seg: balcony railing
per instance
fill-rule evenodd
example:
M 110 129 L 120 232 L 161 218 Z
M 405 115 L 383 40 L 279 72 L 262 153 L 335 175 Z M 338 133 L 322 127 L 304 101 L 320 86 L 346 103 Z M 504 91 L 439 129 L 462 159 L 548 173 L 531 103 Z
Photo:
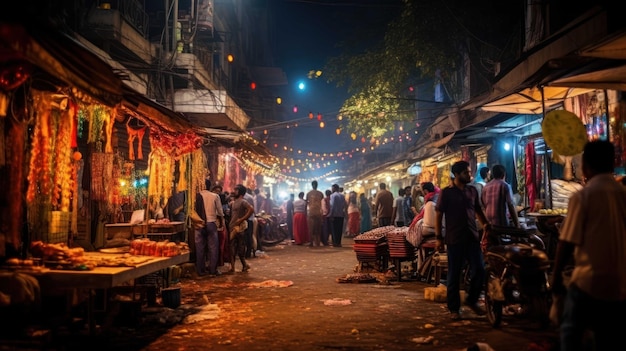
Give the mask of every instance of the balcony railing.
M 148 32 L 148 25 L 149 17 L 140 2 L 136 0 L 117 0 L 117 8 L 123 18 L 140 33 L 141 33 L 144 38 L 147 38 Z

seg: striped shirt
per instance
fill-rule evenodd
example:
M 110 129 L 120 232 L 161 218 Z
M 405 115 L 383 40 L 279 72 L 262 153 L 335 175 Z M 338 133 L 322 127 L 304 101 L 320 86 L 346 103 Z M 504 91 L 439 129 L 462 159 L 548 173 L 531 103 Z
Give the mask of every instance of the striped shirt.
M 508 208 L 507 204 L 513 204 L 510 185 L 502 179 L 493 179 L 484 186 L 480 195 L 484 209 L 485 216 L 490 224 L 498 226 L 510 226 L 510 215 L 508 212 Z

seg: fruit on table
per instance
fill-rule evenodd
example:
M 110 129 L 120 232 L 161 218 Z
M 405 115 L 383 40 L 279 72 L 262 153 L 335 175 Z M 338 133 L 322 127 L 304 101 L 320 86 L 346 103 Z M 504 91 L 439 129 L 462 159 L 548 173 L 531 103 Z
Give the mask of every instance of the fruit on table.
M 562 208 L 558 209 L 540 209 L 539 212 L 541 214 L 545 214 L 560 215 L 567 214 L 567 208 Z

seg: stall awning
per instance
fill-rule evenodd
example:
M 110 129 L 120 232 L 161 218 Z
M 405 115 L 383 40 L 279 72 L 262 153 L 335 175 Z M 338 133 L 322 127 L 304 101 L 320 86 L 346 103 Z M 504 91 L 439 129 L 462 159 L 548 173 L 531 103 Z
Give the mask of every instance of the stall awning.
M 122 81 L 113 71 L 111 67 L 73 38 L 56 30 L 46 30 L 42 28 L 33 28 L 27 29 L 21 25 L 5 23 L 0 23 L 0 63 L 4 63 L 26 61 L 50 75 L 55 81 L 77 88 L 82 92 L 108 106 L 116 106 L 122 99 Z
M 610 89 L 626 91 L 626 31 L 620 31 L 598 44 L 593 45 L 580 51 L 579 56 L 592 57 L 606 62 L 608 67 L 592 70 L 587 70 L 573 75 L 565 76 L 550 83 L 550 86 L 561 87 L 577 87 L 595 89 Z
M 615 33 L 600 43 L 591 46 L 585 49 L 581 50 L 580 55 L 583 56 L 601 58 L 622 60 L 626 60 L 626 30 Z
M 550 83 L 550 88 L 557 89 L 570 89 L 573 87 L 590 90 L 597 89 L 611 89 L 615 90 L 626 91 L 626 62 L 623 66 L 585 73 L 559 79 L 556 80 Z
M 274 157 L 266 146 L 244 132 L 231 131 L 220 129 L 195 126 L 194 129 L 197 134 L 205 136 L 209 141 L 225 147 L 232 147 L 241 150 L 246 151 L 264 158 L 269 158 L 273 159 Z
M 547 87 L 544 91 L 544 97 L 542 97 L 538 87 L 570 73 L 591 62 L 593 58 L 575 54 L 580 48 L 595 42 L 607 35 L 607 15 L 605 10 L 595 9 L 582 16 L 573 23 L 535 47 L 520 59 L 516 65 L 508 71 L 501 74 L 500 78 L 494 83 L 491 91 L 484 96 L 477 98 L 465 105 L 462 109 L 470 109 L 481 108 L 487 111 L 526 114 L 535 114 L 542 113 L 544 104 L 547 109 L 561 102 L 566 98 L 587 92 L 591 89 L 574 89 L 567 87 Z
M 520 114 L 542 114 L 544 109 L 549 110 L 554 106 L 562 103 L 565 99 L 589 92 L 593 89 L 590 89 L 578 86 L 576 87 L 565 87 L 543 86 L 543 96 L 540 88 L 533 86 L 510 94 L 495 101 L 485 104 L 481 108 L 486 111 Z
M 162 105 L 131 89 L 130 87 L 124 86 L 124 96 L 122 106 L 127 109 L 130 114 L 139 114 L 137 117 L 143 120 L 152 127 L 157 126 L 161 129 L 171 132 L 187 132 L 193 130 L 193 126 L 182 114 L 177 113 Z

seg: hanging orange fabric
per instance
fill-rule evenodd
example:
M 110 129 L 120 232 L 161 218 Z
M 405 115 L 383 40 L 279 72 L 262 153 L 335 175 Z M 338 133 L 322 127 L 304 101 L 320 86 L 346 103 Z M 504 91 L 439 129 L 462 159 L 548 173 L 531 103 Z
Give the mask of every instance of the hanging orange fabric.
M 128 138 L 129 148 L 129 160 L 135 160 L 134 145 L 134 140 L 138 138 L 138 148 L 137 155 L 138 159 L 143 159 L 142 146 L 142 142 L 147 126 L 137 129 L 133 129 L 130 125 L 130 119 L 126 122 Z

